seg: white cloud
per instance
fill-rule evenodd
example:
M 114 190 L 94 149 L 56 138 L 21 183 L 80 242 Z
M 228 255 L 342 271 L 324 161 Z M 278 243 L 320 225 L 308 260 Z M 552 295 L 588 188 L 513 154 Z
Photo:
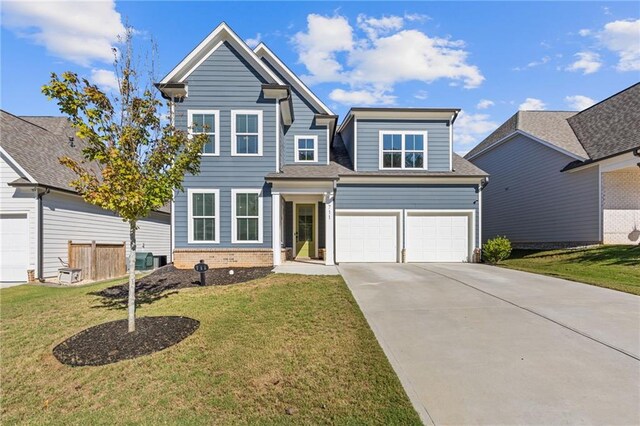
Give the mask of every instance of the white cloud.
M 524 71 L 524 70 L 536 67 L 543 65 L 547 63 L 551 60 L 551 56 L 545 56 L 539 60 L 529 62 L 526 66 L 513 68 L 514 71 Z
M 381 105 L 389 105 L 395 103 L 396 97 L 385 93 L 384 91 L 366 90 L 367 89 L 359 90 L 344 90 L 339 88 L 333 90 L 329 95 L 330 99 L 341 104 L 358 106 Z
M 477 109 L 486 109 L 490 107 L 495 105 L 496 104 L 492 101 L 487 99 L 481 99 L 476 106 Z
M 468 63 L 469 53 L 464 49 L 464 41 L 430 36 L 418 30 L 405 28 L 408 22 L 423 20 L 428 17 L 408 15 L 376 18 L 361 14 L 357 19 L 355 29 L 345 17 L 338 15 L 331 17 L 312 14 L 307 17 L 307 29 L 294 35 L 292 41 L 298 53 L 299 60 L 307 69 L 309 74 L 302 77 L 310 84 L 327 82 L 348 84 L 350 89 L 337 92 L 337 97 L 344 99 L 347 93 L 362 96 L 365 92 L 369 100 L 376 99 L 389 104 L 395 84 L 410 81 L 418 81 L 428 83 L 441 79 L 459 82 L 466 88 L 476 88 L 485 80 L 478 67 Z
M 546 107 L 546 105 L 542 100 L 534 98 L 527 98 L 524 102 L 519 105 L 519 110 L 544 110 Z
M 602 31 L 600 31 L 597 37 L 604 46 L 611 51 L 617 54 L 619 58 L 616 68 L 620 71 L 640 71 L 640 19 L 636 20 L 620 20 L 607 23 Z
M 591 34 L 592 33 L 590 29 L 582 29 L 578 31 L 578 33 L 579 35 L 585 37 Z
M 574 56 L 578 58 L 576 61 L 566 68 L 566 70 L 571 71 L 582 71 L 585 75 L 597 72 L 601 68 L 602 64 L 600 59 L 600 55 L 594 52 L 586 51 L 582 52 L 577 52 Z
M 576 95 L 572 96 L 568 96 L 564 98 L 565 102 L 572 108 L 581 111 L 595 104 L 595 100 L 586 96 L 580 95 Z
M 253 49 L 254 48 L 262 41 L 262 37 L 261 33 L 257 33 L 255 37 L 246 39 L 245 42 L 249 47 Z
M 491 120 L 488 114 L 468 114 L 463 111 L 461 111 L 454 125 L 454 141 L 458 144 L 467 145 L 476 143 L 483 139 L 488 133 L 496 129 L 499 125 Z
M 111 1 L 85 2 L 52 1 L 48 2 L 17 1 L 3 2 L 2 9 L 2 25 L 12 30 L 18 35 L 29 39 L 45 47 L 50 54 L 65 59 L 83 66 L 89 66 L 93 61 L 106 62 L 113 62 L 112 46 L 118 41 L 118 35 L 124 34 L 125 30 L 120 14 L 115 10 L 115 2 Z
M 419 90 L 414 94 L 414 98 L 421 100 L 424 100 L 428 98 L 428 92 L 424 90 Z
M 112 91 L 116 92 L 119 91 L 119 86 L 117 78 L 114 72 L 109 70 L 101 69 L 92 69 L 90 79 L 92 83 L 98 86 L 105 91 Z
M 429 15 L 416 13 L 405 13 L 404 18 L 408 21 L 413 22 L 417 21 L 418 22 L 422 22 L 427 21 L 432 19 Z

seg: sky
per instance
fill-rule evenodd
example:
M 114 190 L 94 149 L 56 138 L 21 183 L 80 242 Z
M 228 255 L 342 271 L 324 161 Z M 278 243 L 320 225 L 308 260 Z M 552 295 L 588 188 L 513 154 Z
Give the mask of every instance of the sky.
M 108 91 L 114 88 L 112 48 L 127 24 L 134 28 L 140 49 L 148 48 L 152 38 L 158 45 L 157 74 L 162 78 L 223 20 L 251 46 L 264 41 L 342 120 L 351 106 L 450 107 L 463 109 L 454 127 L 454 149 L 463 155 L 519 109 L 536 110 L 582 110 L 640 81 L 640 5 L 636 2 L 235 2 L 137 2 L 129 1 L 59 2 L 3 1 L 1 7 L 0 108 L 17 115 L 60 115 L 54 102 L 49 101 L 39 92 L 51 72 L 74 71 Z

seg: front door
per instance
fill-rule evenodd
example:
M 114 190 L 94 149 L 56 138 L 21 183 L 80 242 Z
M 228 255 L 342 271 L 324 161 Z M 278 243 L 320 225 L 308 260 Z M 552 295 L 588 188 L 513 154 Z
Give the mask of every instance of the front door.
M 315 204 L 296 204 L 296 218 L 295 241 L 296 257 L 315 257 L 315 252 L 314 230 L 315 216 Z

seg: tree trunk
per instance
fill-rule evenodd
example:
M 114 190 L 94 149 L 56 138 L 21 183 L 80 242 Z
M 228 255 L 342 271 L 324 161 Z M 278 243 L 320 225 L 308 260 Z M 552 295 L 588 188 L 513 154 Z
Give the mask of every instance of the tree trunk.
M 135 331 L 135 278 L 136 250 L 137 246 L 136 239 L 136 221 L 130 221 L 130 244 L 129 267 L 129 281 L 128 304 L 128 331 L 131 332 Z

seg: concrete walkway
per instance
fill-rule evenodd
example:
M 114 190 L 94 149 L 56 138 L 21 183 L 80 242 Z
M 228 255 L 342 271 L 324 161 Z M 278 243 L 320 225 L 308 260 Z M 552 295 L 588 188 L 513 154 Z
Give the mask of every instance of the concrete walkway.
M 340 274 L 336 266 L 328 266 L 318 262 L 307 262 L 287 261 L 280 265 L 276 266 L 272 272 L 279 273 L 297 274 L 306 275 L 338 275 Z
M 339 268 L 423 421 L 428 424 L 595 424 L 640 425 L 640 297 L 550 277 L 476 264 L 342 264 Z

